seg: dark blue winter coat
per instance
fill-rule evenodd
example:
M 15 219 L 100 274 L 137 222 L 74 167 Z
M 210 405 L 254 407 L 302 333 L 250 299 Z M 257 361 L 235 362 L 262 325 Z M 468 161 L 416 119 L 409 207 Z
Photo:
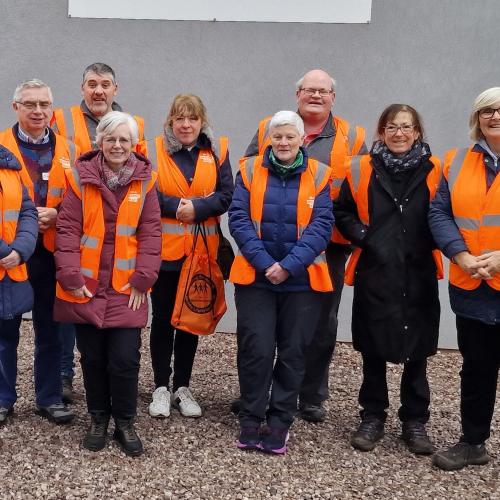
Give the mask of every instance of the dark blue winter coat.
M 10 245 L 0 238 L 0 259 L 8 256 L 14 249 L 18 252 L 21 258 L 22 262 L 26 262 L 32 254 L 35 248 L 38 232 L 37 211 L 25 188 L 23 186 L 23 198 L 17 226 L 16 237 Z M 12 281 L 6 273 L 4 277 L 0 282 L 0 319 L 10 319 L 32 309 L 33 302 L 33 292 L 29 281 L 20 282 Z M 8 150 L 0 145 L 0 169 L 21 170 L 21 165 L 13 154 Z
M 256 270 L 256 281 L 251 285 L 262 288 L 268 288 L 276 292 L 311 291 L 307 268 L 326 247 L 330 239 L 334 221 L 329 183 L 316 197 L 310 222 L 300 239 L 297 239 L 297 200 L 301 174 L 306 168 L 308 158 L 306 152 L 303 148 L 304 162 L 288 178 L 282 179 L 274 170 L 269 158 L 270 146 L 264 153 L 262 165 L 269 170 L 262 217 L 261 230 L 262 240 L 258 237 L 250 218 L 250 194 L 243 183 L 240 172 L 237 176 L 235 189 L 229 211 L 229 229 L 242 254 Z M 291 274 L 289 278 L 279 285 L 273 285 L 264 276 L 265 270 L 276 262 Z

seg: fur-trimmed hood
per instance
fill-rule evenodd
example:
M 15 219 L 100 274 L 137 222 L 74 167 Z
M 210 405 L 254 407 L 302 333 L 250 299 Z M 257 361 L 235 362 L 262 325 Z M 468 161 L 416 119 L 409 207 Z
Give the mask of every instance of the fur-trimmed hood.
M 205 149 L 210 149 L 218 159 L 220 156 L 220 151 L 212 129 L 208 124 L 202 127 L 197 143 L 198 147 Z M 183 146 L 175 136 L 171 127 L 167 126 L 164 130 L 164 141 L 167 152 L 171 155 L 181 150 Z

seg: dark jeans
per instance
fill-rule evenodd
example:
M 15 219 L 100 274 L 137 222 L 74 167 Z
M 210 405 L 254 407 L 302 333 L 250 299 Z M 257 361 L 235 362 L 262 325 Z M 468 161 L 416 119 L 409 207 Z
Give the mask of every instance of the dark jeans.
M 459 349 L 463 358 L 463 363 L 461 373 L 461 408 L 462 440 L 471 444 L 481 444 L 490 437 L 490 431 L 496 396 L 498 375 L 500 364 L 500 324 L 490 325 L 477 321 L 457 316 L 456 321 Z
M 198 336 L 181 330 L 176 330 L 171 324 L 171 318 L 174 307 L 180 272 L 176 271 L 160 271 L 158 279 L 153 287 L 151 295 L 152 305 L 152 318 L 150 338 L 150 347 L 155 387 L 165 386 L 169 389 L 169 383 L 172 372 L 172 354 L 174 354 L 173 371 L 173 382 L 172 387 L 174 392 L 180 387 L 189 387 L 191 375 L 198 343 Z
M 425 424 L 429 418 L 430 392 L 426 374 L 427 358 L 411 361 L 404 364 L 400 388 L 400 397 L 401 405 L 398 412 L 399 417 L 402 422 L 413 421 L 418 421 Z M 386 376 L 386 361 L 381 358 L 363 355 L 363 380 L 359 394 L 359 403 L 362 408 L 360 413 L 362 418 L 370 416 L 374 416 L 385 422 L 386 416 L 386 410 L 389 406 L 388 391 Z
M 0 320 L 0 407 L 11 408 L 17 399 L 16 387 L 17 369 L 17 349 L 19 341 L 19 330 L 22 316 L 20 315 L 8 320 Z
M 34 333 L 35 333 L 34 373 L 36 404 L 42 406 L 47 406 L 61 402 L 62 397 L 61 374 L 61 345 L 59 333 L 59 324 L 53 320 L 53 312 L 55 296 L 55 264 L 53 254 L 45 249 L 39 242 L 34 253 L 27 263 L 28 267 L 29 279 L 34 291 L 34 304 L 32 312 Z
M 302 403 L 319 405 L 329 397 L 329 389 L 328 385 L 329 369 L 336 343 L 338 322 L 337 318 L 344 281 L 345 264 L 349 254 L 347 247 L 330 244 L 326 250 L 326 255 L 329 272 L 334 285 L 334 292 L 324 294 L 323 303 L 313 340 L 306 353 L 306 367 L 299 398 Z
M 75 328 L 73 323 L 60 323 L 59 326 L 60 330 L 61 350 L 62 350 L 61 357 L 61 377 L 72 379 L 74 378 L 74 366 L 75 368 L 74 359 L 75 337 Z
M 289 427 L 293 421 L 296 410 L 297 398 L 305 368 L 305 352 L 313 337 L 315 323 L 319 317 L 322 299 L 322 294 L 310 291 L 277 293 L 271 290 L 248 286 L 236 286 L 235 298 L 237 311 L 238 370 L 241 399 L 241 408 L 239 416 L 241 426 L 250 426 L 259 425 L 266 417 L 268 425 L 276 427 Z
M 118 328 L 100 329 L 88 324 L 76 324 L 76 342 L 81 355 L 81 363 L 86 394 L 88 412 L 104 412 L 111 414 L 114 418 L 125 419 L 133 418 L 136 414 L 138 387 L 138 378 L 140 363 L 141 330 L 137 328 Z

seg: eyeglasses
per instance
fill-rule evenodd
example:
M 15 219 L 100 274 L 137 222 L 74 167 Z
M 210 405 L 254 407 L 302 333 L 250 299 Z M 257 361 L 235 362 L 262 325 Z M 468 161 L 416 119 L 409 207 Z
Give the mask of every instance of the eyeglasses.
M 494 116 L 497 111 L 499 116 L 500 116 L 500 108 L 495 108 L 497 109 L 491 108 L 484 108 L 479 111 L 479 116 L 482 118 L 488 119 L 493 117 Z
M 124 144 L 128 144 L 131 143 L 131 139 L 128 139 L 124 137 L 117 137 L 117 138 L 110 136 L 106 136 L 108 137 L 104 137 L 103 142 L 109 145 L 113 145 L 117 143 L 118 141 L 120 145 Z
M 394 135 L 400 130 L 405 135 L 407 135 L 411 134 L 415 127 L 415 125 L 404 124 L 399 126 L 393 125 L 389 125 L 384 127 L 385 132 L 390 135 Z
M 304 92 L 307 95 L 311 97 L 315 95 L 317 93 L 322 97 L 326 97 L 334 92 L 330 89 L 324 89 L 304 88 L 299 89 Z
M 20 104 L 24 107 L 29 110 L 33 110 L 37 108 L 39 106 L 41 110 L 46 110 L 52 106 L 52 102 L 48 101 L 14 101 L 19 104 Z

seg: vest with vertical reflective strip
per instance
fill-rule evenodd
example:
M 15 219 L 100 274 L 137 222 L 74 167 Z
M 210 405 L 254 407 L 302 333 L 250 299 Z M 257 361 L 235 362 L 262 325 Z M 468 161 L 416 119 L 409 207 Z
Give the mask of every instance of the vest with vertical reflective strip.
M 336 132 L 330 152 L 330 158 L 329 165 L 332 169 L 331 186 L 331 194 L 333 200 L 338 196 L 343 181 L 346 176 L 346 162 L 349 157 L 357 155 L 365 140 L 365 131 L 363 127 L 351 127 L 348 121 L 337 116 L 333 116 L 333 125 Z M 259 122 L 258 135 L 258 142 L 259 154 L 262 155 L 266 147 L 271 143 L 269 131 L 269 124 L 272 117 L 267 117 Z M 343 238 L 336 228 L 333 229 L 331 240 L 332 242 L 344 244 L 350 243 Z M 327 138 L 322 140 L 329 140 Z
M 51 168 L 49 174 L 46 207 L 51 208 L 57 207 L 61 202 L 66 189 L 66 180 L 64 171 L 74 165 L 75 160 L 79 152 L 74 144 L 61 135 L 55 134 L 56 139 L 53 159 Z M 26 166 L 19 147 L 11 128 L 9 128 L 0 133 L 0 142 L 15 155 L 22 167 L 20 174 L 21 180 L 28 190 L 30 196 L 34 201 L 34 186 Z M 54 253 L 55 237 L 55 225 L 44 232 L 43 240 L 45 248 Z
M 51 124 L 56 124 L 58 134 L 62 135 L 75 143 L 79 149 L 81 154 L 94 150 L 85 120 L 85 116 L 80 106 L 72 106 L 69 110 L 65 108 L 59 108 L 54 111 L 53 118 Z M 133 150 L 146 156 L 147 152 L 144 137 L 144 119 L 137 115 L 133 115 L 137 123 L 139 135 L 139 141 Z
M 10 245 L 14 240 L 16 236 L 17 228 L 22 202 L 22 194 L 23 186 L 18 171 L 4 169 L 0 169 L 0 183 L 1 187 L 0 202 L 0 214 L 1 218 L 0 227 L 0 238 Z M 4 279 L 6 273 L 13 280 L 18 282 L 27 280 L 28 276 L 26 266 L 24 263 L 7 270 L 0 266 L 0 280 Z
M 359 219 L 364 225 L 369 226 L 369 203 L 368 190 L 373 170 L 370 155 L 363 155 L 348 160 L 348 172 L 347 177 L 353 198 L 355 200 Z M 434 198 L 440 182 L 441 176 L 441 168 L 439 159 L 431 156 L 430 160 L 434 166 L 427 175 L 426 181 L 429 192 L 429 203 Z M 345 277 L 345 283 L 349 285 L 354 285 L 355 272 L 362 250 L 356 247 L 349 259 L 346 270 Z M 442 279 L 444 274 L 441 253 L 438 249 L 432 252 L 436 267 L 437 279 Z
M 314 203 L 311 203 L 328 183 L 331 175 L 331 168 L 313 159 L 308 159 L 307 169 L 301 174 L 297 202 L 297 240 L 301 237 L 309 223 L 313 212 Z M 267 187 L 268 169 L 262 166 L 262 156 L 243 158 L 240 165 L 241 178 L 250 195 L 250 216 L 258 237 L 261 238 L 261 225 L 264 206 L 264 200 Z M 334 290 L 332 284 L 327 267 L 325 254 L 323 251 L 307 269 L 311 288 L 316 291 L 327 292 Z M 239 251 L 232 265 L 230 276 L 230 281 L 237 284 L 248 285 L 254 282 L 256 277 L 256 271 Z
M 500 175 L 497 175 L 489 189 L 487 189 L 486 168 L 483 160 L 484 154 L 469 149 L 450 150 L 445 154 L 444 175 L 448 182 L 453 216 L 467 247 L 469 252 L 475 256 L 500 249 Z M 482 280 L 473 278 L 456 264 L 450 261 L 449 280 L 451 284 L 466 290 L 473 290 L 480 286 Z M 496 290 L 500 290 L 500 274 L 496 273 L 491 280 L 484 280 L 491 287 Z
M 165 148 L 163 137 L 158 135 L 148 149 L 150 161 L 156 164 L 158 173 L 158 190 L 163 195 L 184 198 L 206 197 L 215 191 L 217 179 L 217 164 L 211 151 L 207 149 L 200 149 L 193 179 L 190 186 L 183 174 Z M 169 261 L 179 260 L 191 252 L 193 243 L 192 235 L 196 224 L 182 224 L 175 218 L 166 217 L 162 216 L 162 260 Z M 215 258 L 217 254 L 219 239 L 217 227 L 219 217 L 209 217 L 204 223 L 209 252 Z M 227 137 L 221 137 L 219 141 L 220 145 L 220 153 L 219 164 L 223 163 L 227 157 L 228 141 Z
M 129 295 L 131 292 L 130 288 L 125 291 L 120 290 L 129 282 L 130 277 L 135 271 L 138 244 L 136 235 L 137 229 L 147 193 L 154 187 L 157 176 L 153 171 L 151 178 L 142 181 L 138 180 L 131 181 L 127 192 L 119 208 L 116 224 L 114 260 L 112 278 L 112 286 L 118 292 Z M 67 171 L 67 179 L 75 193 L 82 201 L 83 222 L 82 235 L 80 245 L 80 268 L 82 275 L 98 280 L 100 258 L 105 235 L 105 225 L 102 198 L 98 187 L 91 184 L 81 185 L 76 168 L 71 171 Z M 88 302 L 90 298 L 76 298 L 64 290 L 57 284 L 56 293 L 57 297 L 70 302 Z

